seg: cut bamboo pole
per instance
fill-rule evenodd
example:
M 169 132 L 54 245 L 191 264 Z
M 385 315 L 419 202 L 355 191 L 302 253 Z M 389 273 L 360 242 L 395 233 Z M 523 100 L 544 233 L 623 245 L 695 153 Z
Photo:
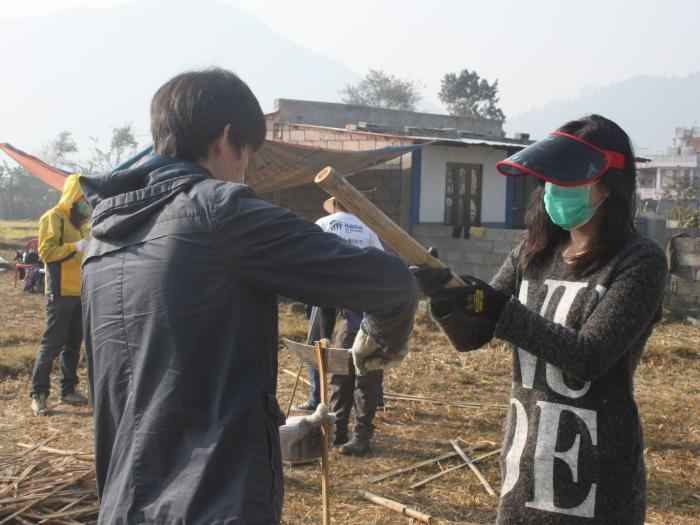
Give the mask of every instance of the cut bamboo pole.
M 323 525 L 330 525 L 330 503 L 329 499 L 330 482 L 329 459 L 328 441 L 329 435 L 328 425 L 327 420 L 323 422 L 321 429 L 322 453 L 322 459 L 321 463 L 322 469 L 322 503 Z M 327 405 L 328 403 L 325 353 L 326 345 L 326 340 L 316 341 L 316 351 L 317 365 L 319 377 L 320 395 L 320 402 Z
M 402 474 L 406 473 L 431 464 L 458 456 L 457 452 L 453 451 L 420 461 L 390 472 L 370 479 L 370 483 L 374 483 Z M 484 447 L 485 444 L 478 443 L 468 447 L 467 451 L 473 451 Z
M 469 467 L 486 489 L 487 493 L 492 496 L 496 496 L 495 492 L 489 483 L 460 446 L 456 440 L 450 440 L 450 442 L 453 447 L 464 461 Z
M 83 461 L 94 462 L 94 454 L 88 453 L 81 451 L 70 451 L 54 448 L 52 447 L 40 446 L 37 450 L 51 454 L 60 456 L 71 457 Z M 24 448 L 33 448 L 33 446 L 28 444 L 17 442 L 17 446 Z
M 451 467 L 437 473 L 429 477 L 414 484 L 409 488 L 416 489 L 420 488 L 437 479 L 451 472 L 468 466 L 467 462 L 462 464 Z M 500 453 L 500 449 L 494 451 L 480 455 L 472 460 L 475 463 L 481 460 L 494 455 Z
M 282 372 L 292 377 L 296 377 L 297 375 L 296 373 L 287 369 L 281 369 L 281 373 Z M 299 380 L 309 386 L 310 386 L 310 382 L 301 376 Z
M 292 407 L 293 402 L 297 388 L 300 378 L 301 373 L 304 365 L 303 360 L 300 359 L 298 370 L 296 374 L 295 380 L 289 401 L 288 406 L 286 413 L 286 416 L 289 417 Z
M 315 176 L 315 182 L 328 193 L 337 199 L 345 208 L 356 216 L 378 235 L 383 242 L 388 245 L 402 258 L 411 264 L 418 266 L 425 265 L 437 268 L 445 268 L 444 263 L 429 254 L 427 250 L 382 212 L 340 174 L 331 167 L 327 167 Z M 454 272 L 451 279 L 443 287 L 450 288 L 465 284 Z
M 473 402 L 457 400 L 453 400 L 437 399 L 419 396 L 389 392 L 385 392 L 384 397 L 388 399 L 403 401 L 423 402 L 431 404 L 456 406 L 470 408 L 496 407 L 497 408 L 506 408 L 509 406 L 505 404 L 484 403 L 480 402 Z
M 368 491 L 360 491 L 362 497 L 375 504 L 383 507 L 408 517 L 413 518 L 421 522 L 430 524 L 434 523 L 432 516 L 418 511 L 407 506 L 401 503 L 375 494 Z

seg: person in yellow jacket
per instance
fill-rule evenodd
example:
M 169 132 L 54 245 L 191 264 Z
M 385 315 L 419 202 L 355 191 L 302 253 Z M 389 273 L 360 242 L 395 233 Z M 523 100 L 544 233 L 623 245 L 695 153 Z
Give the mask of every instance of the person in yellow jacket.
M 55 358 L 60 355 L 60 402 L 77 405 L 87 405 L 87 399 L 76 390 L 78 382 L 77 369 L 82 341 L 82 311 L 80 293 L 80 272 L 83 253 L 89 242 L 87 223 L 90 213 L 90 207 L 82 192 L 78 182 L 79 174 L 74 174 L 67 177 L 60 200 L 56 206 L 44 213 L 39 222 L 39 234 L 38 255 L 45 263 L 46 277 L 45 281 L 46 305 L 46 326 L 33 369 L 31 390 L 32 408 L 36 415 L 48 415 L 50 411 L 47 400 L 50 389 L 50 375 Z

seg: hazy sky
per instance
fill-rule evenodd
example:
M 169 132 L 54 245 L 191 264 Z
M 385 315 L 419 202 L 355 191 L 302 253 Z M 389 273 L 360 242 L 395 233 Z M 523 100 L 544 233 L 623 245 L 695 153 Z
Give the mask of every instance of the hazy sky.
M 444 0 L 355 0 L 351 2 L 335 0 L 222 0 L 250 11 L 282 36 L 317 52 L 328 55 L 361 74 L 374 67 L 422 83 L 425 100 L 440 106 L 438 95 L 442 74 L 467 68 L 490 80 L 499 79 L 502 109 L 511 117 L 554 100 L 575 97 L 583 90 L 603 86 L 640 74 L 683 76 L 700 69 L 700 53 L 698 49 L 698 25 L 700 21 L 700 2 L 692 0 L 658 0 L 569 2 L 560 0 L 502 0 L 498 1 Z M 0 0 L 0 18 L 35 16 L 75 6 L 107 6 L 125 3 L 129 0 Z

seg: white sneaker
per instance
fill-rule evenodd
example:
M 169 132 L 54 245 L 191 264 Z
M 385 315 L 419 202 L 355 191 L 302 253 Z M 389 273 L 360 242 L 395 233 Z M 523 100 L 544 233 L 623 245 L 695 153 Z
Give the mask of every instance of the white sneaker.
M 37 394 L 32 397 L 31 406 L 33 411 L 36 416 L 45 416 L 50 414 L 51 410 L 47 403 L 47 394 Z

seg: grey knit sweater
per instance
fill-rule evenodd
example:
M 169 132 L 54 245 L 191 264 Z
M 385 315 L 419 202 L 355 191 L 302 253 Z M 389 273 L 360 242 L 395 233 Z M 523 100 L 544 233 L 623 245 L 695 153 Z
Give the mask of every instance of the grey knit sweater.
M 521 276 L 516 266 L 523 244 L 511 253 L 491 283 L 497 289 L 512 295 L 496 324 L 451 314 L 437 320 L 457 351 L 473 350 L 486 343 L 493 335 L 514 343 L 512 391 L 501 460 L 502 482 L 497 524 L 636 525 L 645 522 L 646 484 L 642 430 L 633 394 L 633 375 L 654 323 L 659 320 L 666 275 L 666 262 L 662 250 L 651 241 L 634 233 L 603 268 L 581 279 L 573 279 L 559 249 L 540 265 Z

